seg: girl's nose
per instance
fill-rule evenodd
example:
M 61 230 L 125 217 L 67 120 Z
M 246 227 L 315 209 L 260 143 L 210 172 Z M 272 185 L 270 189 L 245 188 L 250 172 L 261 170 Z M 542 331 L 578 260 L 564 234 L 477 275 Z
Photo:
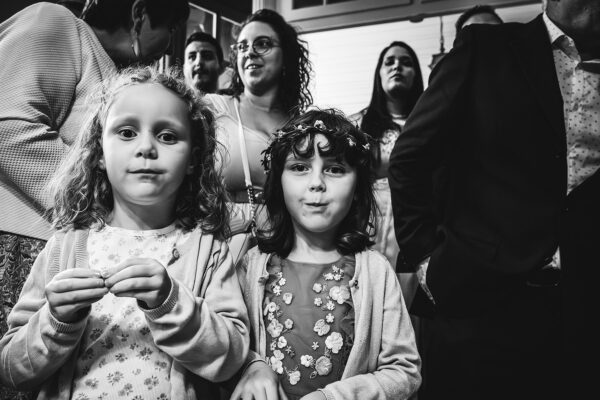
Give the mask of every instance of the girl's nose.
M 151 135 L 141 135 L 138 142 L 138 146 L 136 150 L 136 157 L 139 157 L 155 159 L 157 157 L 157 153 L 154 141 Z
M 309 191 L 314 192 L 320 192 L 325 191 L 325 184 L 320 173 L 317 173 L 313 174 L 312 178 L 309 184 Z

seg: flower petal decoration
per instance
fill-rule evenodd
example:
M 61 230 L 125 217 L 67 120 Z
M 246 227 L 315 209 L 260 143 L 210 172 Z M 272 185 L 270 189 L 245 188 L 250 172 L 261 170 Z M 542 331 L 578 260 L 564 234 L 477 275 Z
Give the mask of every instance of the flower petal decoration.
M 288 373 L 288 376 L 290 384 L 293 385 L 297 384 L 300 379 L 301 375 L 300 371 L 296 371 L 298 370 Z
M 314 363 L 314 358 L 310 355 L 302 355 L 301 358 L 301 364 L 306 367 L 308 368 L 312 366 Z
M 342 335 L 338 332 L 332 332 L 326 339 L 325 343 L 327 348 L 331 350 L 334 354 L 337 354 L 341 348 L 343 344 L 343 339 Z
M 327 130 L 327 128 L 323 122 L 324 121 L 318 120 L 317 119 L 313 125 L 316 128 L 320 130 L 325 131 Z
M 323 336 L 327 334 L 330 330 L 330 325 L 328 325 L 324 319 L 319 319 L 315 324 L 314 328 L 313 329 L 319 336 Z
M 289 292 L 285 292 L 287 293 L 284 293 L 282 298 L 283 298 L 284 303 L 288 305 L 291 304 L 293 298 L 293 294 Z
M 328 375 L 331 371 L 332 369 L 332 365 L 331 361 L 328 357 L 324 356 L 321 356 L 315 363 L 315 369 L 320 376 L 324 376 Z

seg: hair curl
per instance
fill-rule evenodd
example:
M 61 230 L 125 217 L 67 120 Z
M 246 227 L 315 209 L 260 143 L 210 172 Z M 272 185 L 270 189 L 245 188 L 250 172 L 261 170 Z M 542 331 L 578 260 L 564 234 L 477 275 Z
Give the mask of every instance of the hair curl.
M 99 163 L 103 156 L 101 140 L 107 115 L 112 104 L 124 88 L 144 84 L 159 84 L 171 91 L 187 105 L 192 129 L 192 153 L 193 173 L 185 176 L 177 195 L 175 216 L 185 229 L 192 229 L 199 226 L 206 232 L 223 239 L 228 233 L 228 211 L 225 200 L 226 196 L 220 175 L 216 169 L 214 153 L 218 144 L 215 138 L 214 117 L 208 108 L 196 94 L 186 86 L 179 70 L 170 69 L 162 73 L 151 67 L 131 67 L 120 72 L 104 82 L 95 98 L 91 99 L 91 109 L 88 120 L 63 163 L 50 182 L 48 186 L 54 200 L 54 206 L 50 211 L 53 227 L 57 229 L 70 228 L 89 228 L 96 224 L 103 226 L 114 207 L 113 193 L 106 171 L 100 168 Z
M 341 254 L 349 254 L 362 251 L 374 243 L 370 233 L 375 224 L 374 216 L 377 210 L 372 186 L 374 178 L 373 169 L 373 157 L 369 148 L 374 144 L 372 138 L 361 131 L 345 117 L 342 112 L 334 109 L 312 109 L 297 117 L 290 119 L 281 130 L 277 132 L 269 147 L 264 152 L 263 164 L 267 170 L 264 197 L 270 220 L 270 228 L 259 232 L 257 239 L 260 251 L 269 253 L 274 252 L 284 258 L 289 254 L 294 244 L 295 236 L 291 216 L 285 204 L 281 179 L 287 157 L 291 153 L 300 158 L 308 159 L 314 156 L 314 146 L 315 136 L 321 134 L 327 139 L 328 145 L 323 148 L 319 147 L 319 153 L 323 156 L 333 157 L 339 161 L 344 161 L 357 170 L 357 180 L 354 197 L 349 211 L 338 227 L 336 247 Z
M 283 73 L 279 81 L 279 101 L 284 111 L 290 115 L 297 116 L 312 104 L 313 99 L 309 89 L 309 84 L 312 72 L 312 65 L 308 57 L 309 53 L 305 41 L 299 38 L 296 29 L 285 21 L 281 15 L 271 9 L 261 9 L 252 14 L 242 23 L 239 32 L 247 25 L 252 22 L 262 22 L 268 24 L 278 34 L 283 55 Z M 245 90 L 237 65 L 237 52 L 230 52 L 230 60 L 233 72 L 228 92 L 237 97 Z

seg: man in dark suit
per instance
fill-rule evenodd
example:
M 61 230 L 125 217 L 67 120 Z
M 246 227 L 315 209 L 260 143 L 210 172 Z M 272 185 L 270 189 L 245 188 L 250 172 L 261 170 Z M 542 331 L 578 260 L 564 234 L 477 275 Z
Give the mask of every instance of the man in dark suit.
M 473 25 L 464 28 L 451 51 L 433 71 L 429 86 L 410 116 L 392 152 L 389 171 L 397 239 L 401 250 L 398 265 L 399 272 L 417 271 L 421 283 L 410 312 L 424 316 L 420 343 L 423 357 L 423 384 L 418 399 L 526 399 L 574 398 L 597 380 L 588 365 L 596 358 L 585 359 L 599 341 L 595 318 L 599 303 L 595 295 L 600 267 L 600 128 L 600 0 L 549 0 L 545 13 L 527 24 Z

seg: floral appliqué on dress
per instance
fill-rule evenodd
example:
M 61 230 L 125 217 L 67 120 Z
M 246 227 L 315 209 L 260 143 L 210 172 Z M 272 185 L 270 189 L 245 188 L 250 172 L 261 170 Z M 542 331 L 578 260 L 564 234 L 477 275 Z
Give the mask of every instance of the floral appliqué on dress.
M 336 318 L 346 318 L 343 314 L 336 317 L 334 310 L 345 303 L 351 304 L 351 293 L 349 285 L 349 276 L 343 267 L 334 263 L 319 276 L 317 281 L 312 284 L 312 303 L 316 310 L 312 331 L 319 337 L 318 341 L 311 341 L 305 351 L 312 350 L 312 354 L 298 354 L 285 336 L 297 326 L 296 321 L 283 315 L 283 308 L 293 304 L 296 297 L 290 290 L 287 277 L 285 276 L 287 260 L 278 260 L 281 264 L 281 270 L 274 273 L 268 283 L 267 294 L 263 311 L 268 339 L 267 344 L 269 348 L 267 362 L 276 374 L 284 376 L 290 385 L 295 385 L 302 379 L 313 379 L 319 376 L 328 376 L 332 371 L 333 366 L 332 355 L 341 355 L 344 363 L 351 348 L 353 335 L 342 331 L 338 331 L 340 325 Z M 295 366 L 289 368 L 290 362 L 284 365 L 285 358 L 292 359 Z M 309 321 L 297 321 L 307 325 Z M 353 325 L 353 310 L 351 316 Z M 269 299 L 268 293 L 273 294 Z

